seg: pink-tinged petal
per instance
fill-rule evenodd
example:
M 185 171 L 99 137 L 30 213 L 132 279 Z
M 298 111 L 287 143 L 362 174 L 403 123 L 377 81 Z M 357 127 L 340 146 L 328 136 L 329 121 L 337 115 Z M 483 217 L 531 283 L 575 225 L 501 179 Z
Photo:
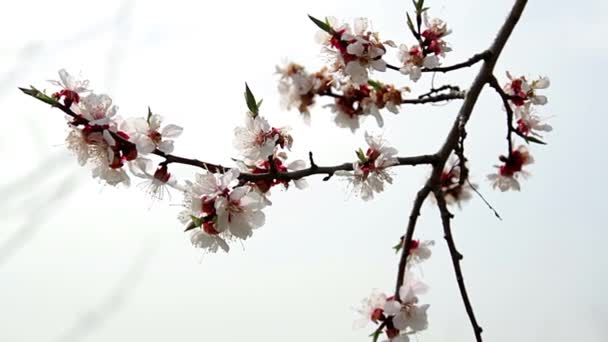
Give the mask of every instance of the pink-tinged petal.
M 293 181 L 296 188 L 302 190 L 308 187 L 308 182 L 304 179 L 298 179 Z
M 149 126 L 150 130 L 157 131 L 160 127 L 162 120 L 163 122 L 163 118 L 161 115 L 157 114 L 152 114 L 154 115 L 151 115 L 148 121 Z
M 388 302 L 387 300 L 383 307 L 384 313 L 389 316 L 393 316 L 399 314 L 401 311 L 401 303 L 400 303 L 395 300 L 389 300 Z
M 167 125 L 162 129 L 161 134 L 164 137 L 171 138 L 175 138 L 181 135 L 183 131 L 183 128 L 179 126 L 172 124 L 168 124 L 170 125 Z
M 165 153 L 169 154 L 173 152 L 174 148 L 174 141 L 172 140 L 163 140 L 165 141 L 161 141 L 158 146 L 158 149 Z
M 146 154 L 150 153 L 154 151 L 156 147 L 154 143 L 149 137 L 141 135 L 135 139 L 135 142 L 138 153 L 142 154 Z
M 287 168 L 290 170 L 298 170 L 305 169 L 306 167 L 306 162 L 303 160 L 296 160 L 287 165 Z

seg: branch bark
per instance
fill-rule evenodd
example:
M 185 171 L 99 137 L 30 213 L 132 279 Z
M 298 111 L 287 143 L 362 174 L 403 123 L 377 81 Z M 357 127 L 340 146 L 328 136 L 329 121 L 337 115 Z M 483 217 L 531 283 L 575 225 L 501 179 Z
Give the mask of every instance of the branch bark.
M 463 103 L 449 133 L 439 151 L 435 154 L 438 159 L 433 166 L 433 170 L 423 189 L 419 191 L 414 202 L 402 248 L 402 252 L 398 269 L 395 296 L 399 300 L 399 289 L 403 283 L 409 250 L 422 203 L 431 191 L 435 194 L 442 213 L 442 219 L 444 231 L 450 233 L 447 238 L 461 295 L 468 315 L 474 330 L 477 342 L 482 342 L 481 333 L 482 329 L 478 324 L 463 281 L 459 261 L 462 257 L 455 248 L 451 234 L 449 223 L 450 215 L 447 209 L 441 189 L 440 178 L 450 154 L 457 148 L 462 131 L 471 117 L 472 112 L 483 87 L 492 79 L 493 71 L 499 56 L 518 21 L 528 0 L 516 0 L 509 15 L 503 24 L 490 48 L 478 73 L 467 93 Z

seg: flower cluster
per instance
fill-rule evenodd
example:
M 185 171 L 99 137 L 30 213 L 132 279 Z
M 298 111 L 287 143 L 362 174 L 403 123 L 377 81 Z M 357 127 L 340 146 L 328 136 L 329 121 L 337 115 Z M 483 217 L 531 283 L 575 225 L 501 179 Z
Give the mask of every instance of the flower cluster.
M 329 93 L 334 82 L 333 76 L 329 73 L 326 67 L 317 72 L 310 74 L 300 65 L 294 63 L 290 63 L 283 68 L 277 66 L 277 73 L 281 76 L 279 82 L 278 89 L 281 96 L 281 101 L 282 107 L 288 110 L 292 108 L 297 108 L 302 115 L 306 123 L 310 123 L 310 118 L 309 107 L 313 105 L 315 101 L 315 96 Z
M 404 280 L 398 292 L 398 298 L 374 290 L 371 295 L 363 300 L 357 311 L 362 317 L 354 322 L 354 328 L 360 328 L 366 326 L 369 320 L 376 324 L 381 323 L 388 340 L 392 342 L 409 342 L 409 335 L 428 329 L 427 311 L 430 304 L 419 304 L 419 296 L 428 291 L 428 286 L 416 278 L 415 274 L 410 270 L 414 266 L 431 257 L 431 251 L 429 247 L 433 245 L 434 241 L 426 241 L 412 240 Z M 379 328 L 373 334 L 376 339 L 383 330 Z
M 451 33 L 451 30 L 447 29 L 447 24 L 442 20 L 436 17 L 429 21 L 427 11 L 423 11 L 425 30 L 419 33 L 415 31 L 412 24 L 410 28 L 416 33 L 419 43 L 408 47 L 406 44 L 401 44 L 398 53 L 398 58 L 402 65 L 400 69 L 401 73 L 408 75 L 412 81 L 418 81 L 421 76 L 422 68 L 433 68 L 438 67 L 441 63 L 439 59 L 445 57 L 445 53 L 451 51 L 451 49 L 443 38 Z
M 332 69 L 343 74 L 351 82 L 355 85 L 363 85 L 367 84 L 369 73 L 371 70 L 386 71 L 387 62 L 382 59 L 386 52 L 385 45 L 394 46 L 394 43 L 390 41 L 381 42 L 377 32 L 368 31 L 368 20 L 365 18 L 357 18 L 354 23 L 354 27 L 352 30 L 348 24 L 339 24 L 336 18 L 330 16 L 325 23 L 314 21 L 323 29 L 316 34 L 316 41 L 323 45 L 323 49 L 327 54 L 332 62 Z
M 545 105 L 548 101 L 546 96 L 538 93 L 538 90 L 547 89 L 550 85 L 550 80 L 546 77 L 541 77 L 530 82 L 525 76 L 514 77 L 507 71 L 508 82 L 504 85 L 503 90 L 508 98 L 508 102 L 509 108 L 513 113 L 516 126 L 508 129 L 516 133 L 528 142 L 543 143 L 537 138 L 543 138 L 539 132 L 551 132 L 553 127 L 543 121 L 535 112 L 535 105 Z M 519 146 L 518 148 L 510 151 L 507 156 L 501 155 L 498 159 L 503 163 L 496 166 L 498 172 L 487 176 L 492 183 L 493 187 L 499 189 L 503 192 L 509 190 L 520 190 L 519 178 L 526 177 L 529 173 L 523 170 L 523 166 L 533 163 L 534 160 L 526 146 Z
M 493 188 L 497 188 L 504 192 L 510 189 L 519 191 L 520 189 L 518 178 L 523 177 L 527 177 L 528 173 L 523 168 L 523 166 L 531 164 L 535 161 L 530 154 L 526 146 L 521 145 L 507 156 L 500 156 L 499 159 L 503 164 L 494 166 L 498 169 L 497 173 L 488 175 L 488 179 L 493 183 Z
M 261 227 L 265 221 L 265 215 L 261 210 L 267 205 L 261 196 L 249 186 L 238 186 L 239 169 L 232 169 L 220 175 L 209 173 L 197 174 L 194 182 L 187 181 L 184 199 L 185 210 L 180 213 L 179 217 L 181 222 L 188 225 L 187 230 L 191 230 L 191 240 L 194 246 L 204 249 L 210 252 L 215 252 L 221 249 L 227 252 L 229 248 L 227 241 L 238 239 L 245 240 L 252 235 L 253 229 Z
M 371 135 L 366 132 L 365 137 L 368 147 L 365 152 L 361 149 L 356 151 L 358 159 L 353 165 L 353 171 L 337 171 L 335 174 L 339 176 L 346 177 L 351 183 L 353 187 L 360 195 L 362 199 L 367 201 L 373 198 L 373 193 L 379 193 L 383 191 L 385 182 L 392 184 L 392 178 L 387 168 L 400 163 L 396 157 L 398 152 L 395 148 L 387 146 L 386 141 L 379 136 L 375 136 Z
M 162 118 L 158 115 L 149 112 L 147 118 L 135 118 L 123 119 L 117 115 L 118 107 L 114 105 L 112 100 L 107 94 L 97 94 L 88 89 L 89 80 L 78 80 L 63 69 L 59 71 L 60 81 L 49 81 L 53 84 L 62 88 L 49 98 L 41 92 L 40 95 L 59 104 L 63 103 L 65 110 L 71 115 L 67 117 L 70 129 L 66 141 L 67 148 L 76 154 L 80 165 L 93 164 L 93 177 L 98 178 L 109 185 L 130 184 L 130 178 L 125 166 L 130 170 L 132 175 L 146 180 L 146 190 L 154 197 L 159 198 L 163 197 L 165 185 L 175 185 L 168 170 L 167 164 L 160 164 L 156 170 L 149 159 L 140 157 L 157 149 L 165 153 L 170 153 L 173 149 L 173 141 L 165 138 L 178 137 L 183 128 L 175 125 L 168 125 L 159 131 Z
M 459 158 L 452 154 L 446 163 L 446 166 L 440 176 L 441 189 L 447 204 L 455 204 L 460 207 L 462 203 L 468 201 L 472 196 L 472 187 L 474 184 L 469 183 L 468 176 L 468 170 L 466 164 L 463 166 Z

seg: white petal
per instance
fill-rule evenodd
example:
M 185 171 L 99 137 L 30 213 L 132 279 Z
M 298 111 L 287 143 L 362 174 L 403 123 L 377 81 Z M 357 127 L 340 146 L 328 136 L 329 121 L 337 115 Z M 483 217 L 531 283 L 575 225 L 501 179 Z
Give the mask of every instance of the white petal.
M 158 146 L 158 149 L 166 153 L 172 153 L 174 149 L 174 141 L 172 140 L 164 140 L 163 142 L 162 140 Z
M 167 125 L 162 129 L 161 134 L 164 137 L 171 138 L 175 138 L 181 135 L 183 131 L 183 128 L 179 126 L 171 124 Z

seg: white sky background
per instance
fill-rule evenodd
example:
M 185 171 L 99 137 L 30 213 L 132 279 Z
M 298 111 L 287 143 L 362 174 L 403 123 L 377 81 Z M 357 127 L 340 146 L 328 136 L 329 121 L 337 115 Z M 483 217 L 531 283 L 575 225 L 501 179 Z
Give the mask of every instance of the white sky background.
M 367 15 L 383 38 L 411 43 L 404 20 L 410 1 L 301 1 L 140 2 L 122 0 L 101 2 L 63 1 L 13 2 L 0 13 L 3 45 L 0 49 L 0 106 L 4 120 L 0 143 L 3 160 L 0 175 L 0 341 L 288 341 L 367 341 L 373 327 L 353 331 L 354 307 L 374 288 L 393 291 L 398 258 L 390 248 L 404 231 L 412 201 L 428 170 L 423 167 L 395 169 L 395 184 L 368 204 L 345 191 L 346 184 L 335 179 L 326 183 L 315 177 L 306 191 L 273 191 L 273 206 L 266 209 L 267 223 L 242 247 L 235 245 L 230 253 L 205 256 L 193 248 L 176 218 L 181 198 L 175 193 L 171 201 L 153 204 L 137 189 L 101 187 L 62 145 L 67 131 L 61 113 L 22 95 L 15 87 L 31 85 L 51 89 L 45 80 L 57 78 L 58 68 L 84 73 L 96 91 L 110 93 L 123 116 L 144 115 L 147 106 L 185 128 L 175 153 L 226 164 L 233 155 L 232 129 L 241 122 L 246 108 L 242 96 L 245 80 L 264 101 L 263 113 L 275 126 L 292 125 L 296 141 L 291 157 L 304 158 L 311 149 L 318 164 L 337 164 L 353 159 L 353 150 L 364 145 L 364 129 L 380 132 L 405 156 L 436 151 L 448 131 L 459 105 L 406 107 L 399 116 L 385 115 L 386 127 L 381 132 L 371 119 L 355 134 L 335 127 L 327 110 L 315 107 L 310 128 L 301 123 L 297 113 L 280 111 L 273 66 L 288 58 L 315 70 L 323 64 L 313 37 L 316 29 L 305 15 L 334 15 L 345 20 Z M 549 0 L 531 1 L 495 69 L 502 82 L 507 68 L 515 74 L 550 76 L 549 104 L 540 110 L 555 128 L 546 138 L 548 146 L 531 146 L 537 163 L 528 168 L 534 175 L 522 184 L 522 193 L 494 193 L 484 179 L 505 149 L 504 116 L 499 99 L 490 88 L 484 90 L 468 127 L 467 149 L 474 179 L 505 220 L 500 222 L 477 197 L 455 213 L 454 235 L 464 257 L 462 268 L 486 341 L 608 341 L 608 259 L 603 172 L 608 166 L 604 140 L 607 121 L 603 108 L 608 50 L 603 38 L 608 5 L 599 1 L 588 2 L 580 9 Z M 418 335 L 418 341 L 469 341 L 474 339 L 459 296 L 436 209 L 428 203 L 419 222 L 416 236 L 437 241 L 433 257 L 421 270 L 432 291 L 421 300 L 431 304 L 428 330 Z M 454 48 L 445 64 L 457 63 L 489 46 L 513 1 L 429 1 L 432 14 L 445 18 L 454 32 L 448 39 Z M 450 83 L 468 87 L 476 69 L 436 76 L 435 85 Z M 427 91 L 429 83 L 410 84 L 407 79 L 391 71 L 374 75 L 380 80 L 413 86 L 413 95 Z M 174 172 L 189 178 L 194 170 L 184 167 Z M 395 52 L 390 51 L 386 59 L 396 64 Z

